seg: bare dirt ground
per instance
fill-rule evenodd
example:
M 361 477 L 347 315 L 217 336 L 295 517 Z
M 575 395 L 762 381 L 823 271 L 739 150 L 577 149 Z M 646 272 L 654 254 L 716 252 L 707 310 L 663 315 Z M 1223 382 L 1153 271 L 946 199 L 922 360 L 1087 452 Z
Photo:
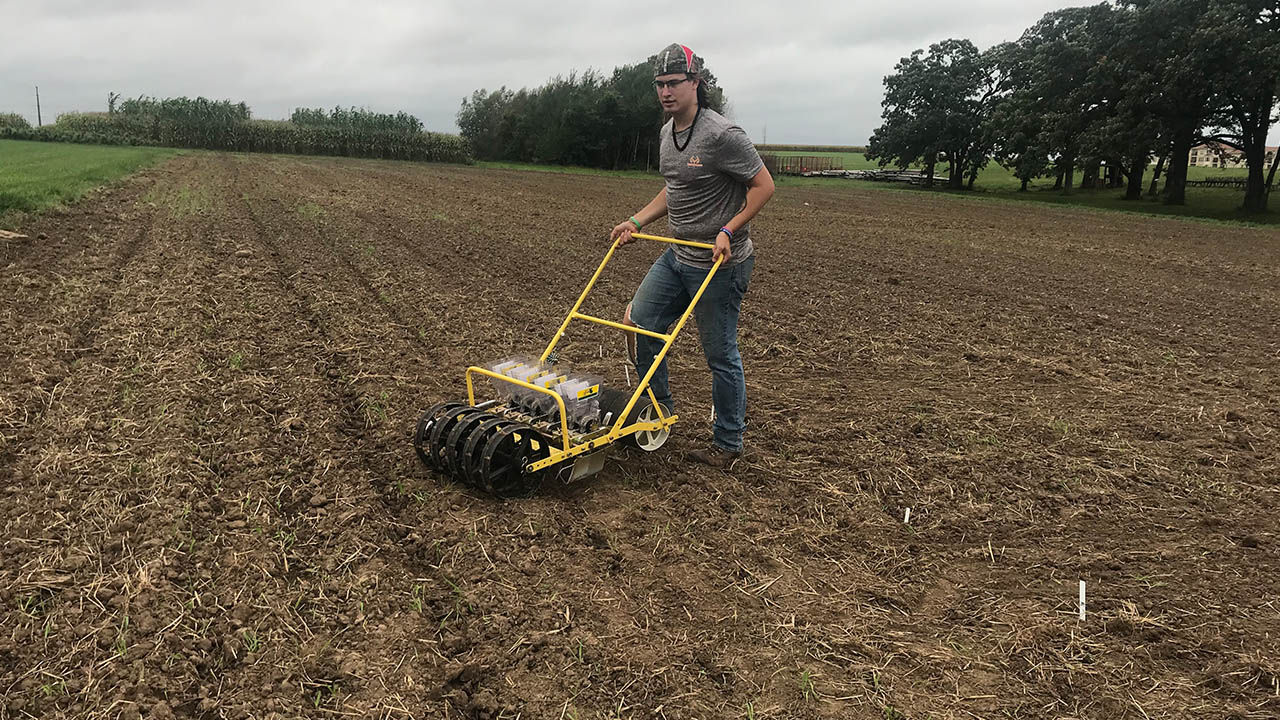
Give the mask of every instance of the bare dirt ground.
M 465 366 L 543 347 L 603 253 L 606 229 L 653 196 L 656 181 L 404 164 L 190 153 L 20 229 L 31 239 L 0 244 L 0 526 L 0 716 L 18 718 L 720 718 L 1274 718 L 1280 715 L 1280 232 L 907 193 L 783 188 L 753 228 L 759 254 L 741 330 L 750 397 L 750 461 L 728 474 L 683 464 L 680 452 L 708 441 L 709 379 L 692 331 L 681 339 L 671 373 L 683 420 L 668 447 L 648 456 L 618 449 L 598 477 L 519 500 L 490 499 L 423 471 L 409 442 L 419 412 L 436 401 L 463 396 Z M 587 310 L 615 318 L 659 247 L 627 247 Z M 623 382 L 619 338 L 595 328 L 570 338 L 579 362 Z M 1088 581 L 1087 618 L 1078 619 L 1079 581 Z

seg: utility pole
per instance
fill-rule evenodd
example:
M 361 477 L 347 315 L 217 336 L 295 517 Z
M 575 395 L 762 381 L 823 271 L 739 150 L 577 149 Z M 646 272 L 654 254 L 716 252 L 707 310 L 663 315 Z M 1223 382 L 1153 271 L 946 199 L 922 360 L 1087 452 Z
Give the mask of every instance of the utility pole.
M 41 115 L 39 93 L 38 86 L 35 86 L 35 92 L 37 108 L 37 113 L 38 127 L 42 126 L 42 119 Z
M 765 124 L 763 128 L 762 144 L 767 146 L 767 124 Z

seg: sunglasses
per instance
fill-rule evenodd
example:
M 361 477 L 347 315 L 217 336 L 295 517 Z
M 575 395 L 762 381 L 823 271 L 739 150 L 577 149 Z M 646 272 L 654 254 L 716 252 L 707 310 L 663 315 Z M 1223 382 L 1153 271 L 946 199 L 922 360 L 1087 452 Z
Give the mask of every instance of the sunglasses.
M 660 90 L 664 88 L 673 89 L 680 84 L 692 80 L 692 78 L 686 77 L 684 78 L 666 81 L 658 80 L 653 81 L 655 89 Z

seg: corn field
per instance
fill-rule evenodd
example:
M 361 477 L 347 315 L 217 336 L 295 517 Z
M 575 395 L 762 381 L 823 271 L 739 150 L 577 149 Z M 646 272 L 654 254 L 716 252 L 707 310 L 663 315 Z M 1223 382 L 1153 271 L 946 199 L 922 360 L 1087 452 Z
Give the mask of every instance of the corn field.
M 145 145 L 231 151 L 343 156 L 417 161 L 470 162 L 472 158 L 468 143 L 462 137 L 422 131 L 419 119 L 406 113 L 387 115 L 362 110 L 337 108 L 328 116 L 321 110 L 297 110 L 292 121 L 254 120 L 247 104 L 186 98 L 156 99 L 143 97 L 123 101 L 115 112 L 69 113 L 61 115 L 53 125 L 39 128 L 22 127 L 16 123 L 0 123 L 0 137 L 98 144 Z

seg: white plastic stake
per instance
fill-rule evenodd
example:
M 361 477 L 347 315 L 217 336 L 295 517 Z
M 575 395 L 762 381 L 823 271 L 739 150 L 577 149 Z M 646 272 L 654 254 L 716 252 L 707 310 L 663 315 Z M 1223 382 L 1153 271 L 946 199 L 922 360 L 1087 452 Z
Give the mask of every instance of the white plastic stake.
M 627 386 L 631 388 L 631 383 L 629 371 L 629 365 L 626 363 L 624 363 L 624 370 L 626 374 L 626 378 Z
M 1080 580 L 1079 585 L 1079 620 L 1083 622 L 1086 616 L 1086 583 L 1084 580 Z
M 909 507 L 905 509 L 904 518 L 904 524 L 909 524 L 911 512 L 911 508 Z

